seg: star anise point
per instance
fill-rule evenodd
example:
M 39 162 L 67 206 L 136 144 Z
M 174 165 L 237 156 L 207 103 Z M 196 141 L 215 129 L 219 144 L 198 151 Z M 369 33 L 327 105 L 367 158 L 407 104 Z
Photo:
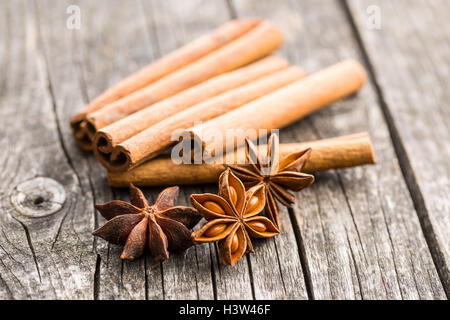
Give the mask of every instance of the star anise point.
M 208 194 L 196 195 L 191 195 L 191 203 L 207 221 L 199 230 L 193 232 L 192 237 L 194 243 L 214 242 L 219 240 L 219 255 L 222 263 L 233 265 L 247 252 L 252 252 L 253 248 L 250 237 L 270 237 L 279 234 L 278 228 L 268 219 L 257 215 L 263 210 L 265 202 L 265 195 L 263 186 L 259 185 L 246 191 L 241 181 L 232 173 L 230 169 L 226 169 L 222 174 L 219 180 L 219 195 Z
M 173 207 L 178 193 L 178 187 L 167 188 L 160 193 L 155 204 L 149 205 L 145 197 L 140 189 L 130 184 L 130 203 L 118 200 L 94 206 L 108 221 L 101 227 L 92 232 L 93 236 L 98 236 L 114 244 L 125 245 L 120 259 L 133 260 L 141 256 L 147 248 L 158 261 L 163 261 L 169 258 L 169 250 L 174 251 L 184 250 L 193 244 L 191 238 L 189 230 L 202 218 L 194 208 L 179 206 Z
M 306 162 L 310 157 L 312 149 L 308 148 L 300 151 L 289 154 L 280 160 L 279 157 L 279 141 L 277 135 L 271 134 L 268 142 L 266 155 L 261 155 L 257 147 L 248 139 L 246 139 L 245 148 L 246 151 L 247 165 L 243 166 L 231 165 L 229 167 L 244 184 L 246 188 L 251 188 L 258 185 L 264 186 L 266 197 L 266 214 L 270 219 L 278 228 L 280 227 L 279 212 L 277 201 L 283 205 L 289 207 L 295 203 L 295 195 L 288 190 L 297 192 L 311 185 L 314 181 L 314 176 L 301 172 Z

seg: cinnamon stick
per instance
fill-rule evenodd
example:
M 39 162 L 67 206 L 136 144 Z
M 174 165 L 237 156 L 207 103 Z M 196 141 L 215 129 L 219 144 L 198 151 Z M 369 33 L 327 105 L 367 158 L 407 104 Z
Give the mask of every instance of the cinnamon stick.
M 122 142 L 115 147 L 109 157 L 104 153 L 95 151 L 95 154 L 102 164 L 110 171 L 123 171 L 128 170 L 145 161 L 157 156 L 174 143 L 171 139 L 176 130 L 189 128 L 197 121 L 206 121 L 237 108 L 247 103 L 306 76 L 303 70 L 298 67 L 290 67 L 290 68 L 273 73 L 245 85 L 226 92 L 187 109 L 186 110 L 155 124 L 129 139 Z
M 109 103 L 116 101 L 152 83 L 190 63 L 231 42 L 259 24 L 261 19 L 242 19 L 240 20 L 232 20 L 213 31 L 193 41 L 161 58 L 127 77 L 105 91 L 91 102 L 80 112 L 71 119 L 71 125 L 73 129 L 76 140 L 84 149 L 90 149 L 90 142 L 84 140 L 86 132 L 82 129 L 86 126 L 85 119 L 88 114 L 100 109 Z
M 86 134 L 89 140 L 93 139 L 96 130 L 123 118 L 141 109 L 181 91 L 215 76 L 240 67 L 267 55 L 278 47 L 282 41 L 282 36 L 280 30 L 267 21 L 262 21 L 255 27 L 235 40 L 203 57 L 168 75 L 150 85 L 139 90 L 98 110 L 87 115 Z
M 116 187 L 126 187 L 131 183 L 138 186 L 190 185 L 197 184 L 216 183 L 220 174 L 225 170 L 225 164 L 184 164 L 176 165 L 169 156 L 164 156 L 149 161 L 127 172 L 108 172 L 108 181 L 111 186 Z M 375 163 L 375 158 L 370 138 L 367 132 L 334 138 L 300 143 L 280 144 L 280 156 L 283 157 L 291 153 L 308 148 L 312 148 L 311 156 L 302 171 L 308 172 L 323 171 L 332 169 L 345 168 Z M 235 159 L 243 159 L 245 150 L 242 148 L 235 153 L 228 155 L 223 162 L 231 164 L 230 160 Z M 260 152 L 265 152 L 264 146 Z
M 216 152 L 225 149 L 243 144 L 246 136 L 254 139 L 261 133 L 261 129 L 268 130 L 282 128 L 323 107 L 356 91 L 365 83 L 367 76 L 365 70 L 357 61 L 348 60 L 328 67 L 290 85 L 284 87 L 270 94 L 260 98 L 241 107 L 200 125 L 191 128 L 187 130 L 198 145 L 202 146 L 203 156 L 208 157 L 215 156 Z M 230 133 L 234 134 L 230 140 Z
M 121 120 L 115 122 L 99 130 L 94 138 L 94 152 L 101 162 L 110 155 L 116 145 L 134 136 L 145 129 L 171 116 L 192 106 L 229 90 L 246 84 L 262 77 L 280 70 L 285 69 L 289 66 L 288 62 L 284 59 L 273 56 L 269 56 L 242 68 L 222 74 L 183 91 L 159 102 L 149 106 Z

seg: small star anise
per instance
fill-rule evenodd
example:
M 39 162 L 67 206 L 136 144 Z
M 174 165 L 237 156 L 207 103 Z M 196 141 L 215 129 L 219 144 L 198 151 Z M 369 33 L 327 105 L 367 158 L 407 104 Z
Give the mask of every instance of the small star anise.
M 131 204 L 120 200 L 116 200 L 95 206 L 107 221 L 103 226 L 93 231 L 93 235 L 98 236 L 113 244 L 124 245 L 121 259 L 132 260 L 142 255 L 147 246 L 157 261 L 163 261 L 169 259 L 169 251 L 182 251 L 193 245 L 189 229 L 197 224 L 201 217 L 194 208 L 182 206 L 174 206 L 180 187 L 171 187 L 164 190 L 160 193 L 154 205 L 149 205 L 141 190 L 130 184 L 130 200 Z
M 193 232 L 192 236 L 194 243 L 202 243 L 219 241 L 219 255 L 222 263 L 234 265 L 246 252 L 253 252 L 253 247 L 250 237 L 262 238 L 271 237 L 279 234 L 279 230 L 267 217 L 257 216 L 264 209 L 265 199 L 264 191 L 262 185 L 250 189 L 246 192 L 243 183 L 228 169 L 221 174 L 219 181 L 219 194 L 193 194 L 190 198 L 192 204 L 207 221 L 199 230 Z
M 267 147 L 267 156 L 260 155 L 256 146 L 248 139 L 246 139 L 246 155 L 248 166 L 229 165 L 237 177 L 242 180 L 246 188 L 250 188 L 259 185 L 263 185 L 266 196 L 266 213 L 274 224 L 279 228 L 280 226 L 278 205 L 275 199 L 285 206 L 290 207 L 295 203 L 295 196 L 287 190 L 297 191 L 297 192 L 311 185 L 314 181 L 314 176 L 300 172 L 310 156 L 311 148 L 289 154 L 280 161 L 279 156 L 279 140 L 277 134 L 271 134 Z

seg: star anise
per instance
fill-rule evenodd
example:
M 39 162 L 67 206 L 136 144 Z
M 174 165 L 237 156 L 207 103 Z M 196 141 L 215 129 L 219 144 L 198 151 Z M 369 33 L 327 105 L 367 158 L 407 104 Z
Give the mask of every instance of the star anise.
M 289 154 L 280 161 L 279 156 L 279 140 L 277 134 L 271 134 L 268 143 L 266 156 L 261 156 L 256 146 L 248 139 L 246 139 L 246 158 L 248 166 L 229 165 L 237 177 L 242 180 L 246 188 L 250 188 L 259 185 L 263 186 L 266 196 L 266 213 L 272 222 L 279 228 L 280 226 L 278 205 L 275 199 L 285 206 L 290 208 L 295 202 L 295 197 L 289 190 L 297 192 L 311 185 L 314 181 L 314 176 L 300 172 L 310 156 L 311 148 Z
M 246 252 L 253 252 L 253 247 L 250 237 L 262 238 L 271 237 L 279 234 L 279 230 L 267 217 L 257 216 L 264 209 L 265 199 L 264 189 L 262 185 L 250 189 L 246 192 L 243 183 L 228 169 L 221 174 L 219 181 L 219 194 L 193 194 L 190 198 L 192 204 L 204 218 L 208 220 L 200 229 L 192 233 L 193 243 L 202 243 L 219 241 L 219 255 L 222 263 L 234 265 Z
M 95 206 L 107 221 L 103 226 L 93 231 L 93 235 L 98 236 L 113 244 L 124 245 L 121 259 L 132 260 L 142 255 L 147 246 L 157 261 L 163 261 L 169 259 L 169 251 L 182 251 L 193 245 L 189 229 L 197 224 L 201 217 L 194 208 L 182 206 L 174 206 L 179 191 L 179 187 L 171 187 L 164 190 L 160 193 L 154 205 L 149 205 L 141 190 L 130 184 L 130 203 L 119 200 L 115 200 L 104 204 L 100 204 Z

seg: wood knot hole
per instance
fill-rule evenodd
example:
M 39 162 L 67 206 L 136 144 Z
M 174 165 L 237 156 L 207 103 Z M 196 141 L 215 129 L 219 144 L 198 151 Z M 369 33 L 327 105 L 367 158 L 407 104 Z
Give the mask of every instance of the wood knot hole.
M 43 197 L 41 196 L 36 197 L 33 201 L 33 203 L 37 206 L 38 206 L 44 202 L 45 201 Z
M 53 179 L 42 177 L 37 177 L 23 182 L 16 186 L 10 196 L 11 203 L 20 214 L 25 216 L 34 218 L 47 216 L 57 212 L 62 208 L 66 199 L 65 191 L 62 185 Z

